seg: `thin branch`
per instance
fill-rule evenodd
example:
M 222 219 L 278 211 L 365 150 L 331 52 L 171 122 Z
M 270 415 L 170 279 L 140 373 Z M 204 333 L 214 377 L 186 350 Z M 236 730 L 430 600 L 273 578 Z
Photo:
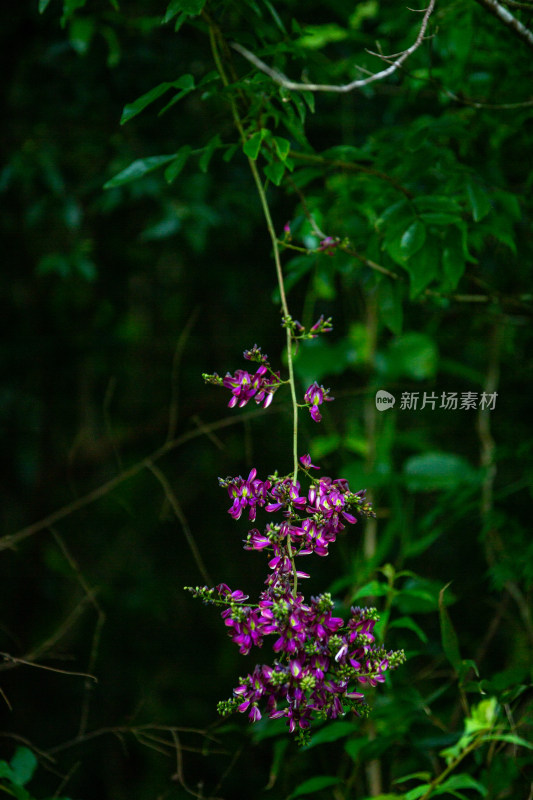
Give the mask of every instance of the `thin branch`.
M 148 467 L 150 463 L 158 460 L 168 453 L 187 442 L 204 435 L 205 429 L 190 431 L 164 444 L 147 457 L 136 463 L 118 475 L 84 495 L 67 504 L 44 518 L 21 529 L 15 533 L 0 538 L 0 550 L 11 549 L 21 541 L 41 531 L 54 525 L 58 522 L 108 494 L 124 482 L 135 476 Z M 244 420 L 260 416 L 266 413 L 262 408 L 242 414 L 237 417 L 228 417 L 205 426 L 211 431 L 220 429 L 238 424 Z
M 9 664 L 12 664 L 13 666 L 20 665 L 28 666 L 56 673 L 78 677 L 83 677 L 97 682 L 97 678 L 94 676 L 87 673 L 65 670 L 36 663 L 30 660 L 14 657 L 7 653 L 0 652 L 0 656 Z
M 397 71 L 410 55 L 418 49 L 426 37 L 427 26 L 435 5 L 435 0 L 431 0 L 428 6 L 423 12 L 423 20 L 418 35 L 411 46 L 397 55 L 395 59 L 386 69 L 362 79 L 355 80 L 349 83 L 341 85 L 302 83 L 292 81 L 279 71 L 270 67 L 249 50 L 238 43 L 231 43 L 231 47 L 239 53 L 261 71 L 268 75 L 275 82 L 287 89 L 297 91 L 347 93 L 364 87 L 374 82 L 382 80 Z M 373 53 L 384 60 L 386 60 L 383 56 Z
M 482 6 L 497 18 L 527 45 L 533 49 L 533 32 L 527 28 L 503 6 L 496 0 L 475 0 Z
M 178 419 L 178 411 L 179 393 L 178 380 L 180 364 L 185 346 L 191 331 L 198 317 L 200 310 L 200 306 L 197 306 L 190 315 L 178 339 L 175 350 L 173 359 L 171 377 L 171 398 L 169 408 L 169 421 L 168 432 L 166 441 L 172 441 L 176 435 Z
M 291 150 L 288 155 L 291 159 L 320 164 L 336 169 L 341 169 L 347 171 L 362 172 L 380 179 L 387 182 L 403 194 L 410 200 L 414 198 L 413 194 L 399 183 L 391 176 L 362 164 L 355 162 L 351 162 L 335 159 L 330 160 L 318 155 L 298 152 Z
M 106 616 L 96 597 L 96 593 L 88 584 L 76 560 L 67 547 L 63 539 L 55 529 L 51 528 L 51 532 L 64 557 L 75 575 L 78 582 L 85 593 L 85 595 L 95 610 L 97 615 L 97 619 L 92 638 L 87 672 L 90 674 L 94 673 L 102 629 L 106 620 Z M 93 685 L 88 679 L 85 684 L 80 717 L 78 732 L 81 736 L 86 730 L 88 721 L 90 704 L 90 698 Z
M 202 576 L 208 585 L 212 585 L 212 581 L 206 568 L 189 525 L 176 496 L 163 472 L 154 463 L 150 462 L 146 465 L 160 483 L 164 490 L 167 499 L 181 525 L 194 559 Z

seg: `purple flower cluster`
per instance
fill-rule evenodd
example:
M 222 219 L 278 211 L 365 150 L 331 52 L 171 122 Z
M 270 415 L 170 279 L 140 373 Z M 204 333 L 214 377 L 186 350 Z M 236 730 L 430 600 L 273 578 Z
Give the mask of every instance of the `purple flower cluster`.
M 307 390 L 304 396 L 304 400 L 309 408 L 310 414 L 312 418 L 315 422 L 320 422 L 322 418 L 318 408 L 325 401 L 329 402 L 335 399 L 328 396 L 330 390 L 318 385 L 319 384 L 315 381 Z
M 246 371 L 239 368 L 234 375 L 227 373 L 222 382 L 225 387 L 230 389 L 232 393 L 232 397 L 227 405 L 231 408 L 236 406 L 243 407 L 253 398 L 257 404 L 263 403 L 263 407 L 266 408 L 271 404 L 274 393 L 279 387 L 281 383 L 279 373 L 274 373 L 268 374 L 268 367 L 263 363 L 253 375 Z
M 303 493 L 299 482 L 290 477 L 269 476 L 265 481 L 258 479 L 254 468 L 245 480 L 240 476 L 219 481 L 227 489 L 232 503 L 228 513 L 237 520 L 247 508 L 250 521 L 255 520 L 258 506 L 269 513 L 281 513 L 281 519 L 267 524 L 263 532 L 255 528 L 249 532 L 244 545 L 246 550 L 265 550 L 269 556 L 270 573 L 257 603 L 247 603 L 248 596 L 221 583 L 214 589 L 198 587 L 189 590 L 206 602 L 223 606 L 222 616 L 230 637 L 245 656 L 254 647 L 262 647 L 265 637 L 272 636 L 275 659 L 272 666 L 260 665 L 240 681 L 231 699 L 220 703 L 219 710 L 224 715 L 237 711 L 248 714 L 251 721 L 258 721 L 265 712 L 271 719 L 286 718 L 290 730 L 301 744 L 308 740 L 310 723 L 315 718 L 334 719 L 350 710 L 360 715 L 367 712 L 361 687 L 383 682 L 385 671 L 399 665 L 404 659 L 403 653 L 387 652 L 375 642 L 373 630 L 378 617 L 375 609 L 352 608 L 348 623 L 333 614 L 333 603 L 329 594 L 322 594 L 307 601 L 297 589 L 297 579 L 310 576 L 295 567 L 295 558 L 315 553 L 324 557 L 340 531 L 357 521 L 356 516 L 373 516 L 372 508 L 366 501 L 364 492 L 352 492 L 346 479 L 312 478 L 308 470 L 317 468 L 306 454 L 300 460 L 310 480 L 309 489 Z
M 246 370 L 238 369 L 233 376 L 229 371 L 223 379 L 217 373 L 211 374 L 203 374 L 204 380 L 208 383 L 223 386 L 231 391 L 231 398 L 228 404 L 230 408 L 243 407 L 253 398 L 257 404 L 262 404 L 265 409 L 269 407 L 272 402 L 274 394 L 281 385 L 288 381 L 282 381 L 279 371 L 275 372 L 271 369 L 267 356 L 261 352 L 261 348 L 255 345 L 251 349 L 244 351 L 243 355 L 246 360 L 259 363 L 259 366 L 254 374 Z M 306 391 L 304 397 L 304 406 L 308 407 L 312 419 L 316 422 L 320 422 L 322 418 L 318 406 L 335 399 L 329 396 L 329 389 L 325 389 L 315 381 Z M 300 323 L 289 318 L 284 319 L 284 324 L 290 328 L 295 338 L 314 338 L 320 333 L 328 332 L 332 329 L 331 320 L 321 316 L 317 322 L 306 332 L 304 327 Z M 297 335 L 299 331 L 303 332 L 301 336 Z

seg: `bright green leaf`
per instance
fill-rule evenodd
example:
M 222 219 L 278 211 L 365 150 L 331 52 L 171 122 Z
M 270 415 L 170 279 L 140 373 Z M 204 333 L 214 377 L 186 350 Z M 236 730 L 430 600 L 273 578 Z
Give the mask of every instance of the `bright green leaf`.
M 171 82 L 163 82 L 131 103 L 125 106 L 122 115 L 120 122 L 121 125 L 127 122 L 164 94 L 171 89 L 181 89 L 188 93 L 194 89 L 195 85 L 193 75 L 186 74 L 181 76 L 178 80 Z
M 267 164 L 264 168 L 264 172 L 267 177 L 277 186 L 281 185 L 281 181 L 285 172 L 285 166 L 282 162 L 277 161 Z
M 403 796 L 403 800 L 417 800 L 425 794 L 430 789 L 430 785 L 425 783 L 425 784 L 420 785 L 409 791 Z
M 290 142 L 286 139 L 282 137 L 274 136 L 273 139 L 277 152 L 282 161 L 286 161 L 290 150 Z
M 300 784 L 289 796 L 287 800 L 316 792 L 329 787 L 337 785 L 342 782 L 340 778 L 333 776 L 319 776 L 309 779 Z
M 262 141 L 265 135 L 262 128 L 261 131 L 257 131 L 248 138 L 244 144 L 243 149 L 244 154 L 253 160 L 256 160 L 258 156 Z
M 461 789 L 471 789 L 476 791 L 484 797 L 488 795 L 488 789 L 468 774 L 464 773 L 462 774 L 453 775 L 444 782 L 434 789 L 434 793 L 437 795 L 449 792 L 454 792 Z
M 134 161 L 130 165 L 104 184 L 104 189 L 109 189 L 117 187 L 142 177 L 151 172 L 171 162 L 176 158 L 176 154 L 162 156 L 154 156 Z

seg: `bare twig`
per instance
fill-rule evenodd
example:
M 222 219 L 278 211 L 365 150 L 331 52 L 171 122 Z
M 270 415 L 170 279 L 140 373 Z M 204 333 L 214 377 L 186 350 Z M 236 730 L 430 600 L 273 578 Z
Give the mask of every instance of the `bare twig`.
M 154 463 L 150 462 L 146 466 L 155 476 L 163 488 L 167 499 L 181 525 L 191 552 L 200 572 L 206 583 L 211 585 L 213 583 L 206 568 L 189 525 L 176 496 L 163 472 Z
M 268 75 L 271 79 L 288 90 L 318 92 L 348 93 L 356 89 L 360 89 L 374 82 L 382 80 L 397 71 L 410 55 L 418 49 L 424 40 L 429 19 L 434 9 L 435 0 L 431 0 L 428 6 L 423 12 L 423 20 L 418 35 L 410 47 L 396 55 L 393 62 L 385 69 L 379 72 L 343 85 L 318 84 L 295 82 L 290 80 L 282 73 L 270 67 L 249 50 L 238 43 L 231 43 L 231 47 L 238 52 L 261 71 Z M 379 54 L 372 53 L 383 60 L 388 60 Z M 494 0 L 486 0 L 490 2 Z
M 97 678 L 95 676 L 82 672 L 65 670 L 36 663 L 33 661 L 12 656 L 8 653 L 0 652 L 0 657 L 2 657 L 6 663 L 4 667 L 8 665 L 21 665 L 33 667 L 52 672 L 67 675 L 86 678 L 97 682 Z
M 527 28 L 502 5 L 496 0 L 475 0 L 482 6 L 497 18 L 527 45 L 533 49 L 533 32 Z
M 176 436 L 178 417 L 178 405 L 179 395 L 178 378 L 180 365 L 185 345 L 200 312 L 200 308 L 198 305 L 190 315 L 178 339 L 175 350 L 173 360 L 171 376 L 171 396 L 169 408 L 169 423 L 167 437 L 166 441 L 172 441 Z
M 12 548 L 25 539 L 53 525 L 108 494 L 124 482 L 135 476 L 148 467 L 150 463 L 158 460 L 168 453 L 187 442 L 199 437 L 205 433 L 204 429 L 196 429 L 183 434 L 172 441 L 166 442 L 149 456 L 136 463 L 113 478 L 84 495 L 65 505 L 42 519 L 23 528 L 13 534 L 7 535 L 0 538 L 0 551 Z M 262 409 L 258 409 L 238 416 L 231 416 L 205 426 L 208 430 L 213 431 L 239 424 L 244 420 L 260 416 L 266 412 Z
M 91 674 L 94 672 L 102 629 L 106 619 L 106 616 L 96 597 L 96 593 L 94 589 L 90 588 L 75 559 L 67 547 L 64 541 L 57 531 L 51 528 L 51 532 L 64 557 L 74 573 L 88 600 L 93 606 L 97 615 L 97 620 L 93 633 L 87 671 Z M 83 734 L 87 727 L 90 702 L 90 697 L 93 685 L 90 681 L 86 680 L 85 685 L 85 689 L 83 698 L 78 733 Z

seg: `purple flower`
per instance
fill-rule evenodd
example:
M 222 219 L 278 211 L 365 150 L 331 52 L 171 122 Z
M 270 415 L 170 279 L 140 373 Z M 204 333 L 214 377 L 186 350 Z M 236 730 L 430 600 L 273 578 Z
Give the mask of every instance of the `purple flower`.
M 339 240 L 336 239 L 330 236 L 328 236 L 321 240 L 318 249 L 319 252 L 324 252 L 328 255 L 332 255 L 335 253 L 335 249 L 339 244 Z
M 322 418 L 318 407 L 325 401 L 331 401 L 335 398 L 328 396 L 330 390 L 318 385 L 319 384 L 315 381 L 307 390 L 304 396 L 305 402 L 309 408 L 312 419 L 316 422 L 320 422 Z
M 309 454 L 305 454 L 307 455 L 300 456 L 300 461 L 305 468 L 308 469 L 312 468 L 313 469 L 319 469 L 321 468 L 311 463 L 311 457 Z
M 265 364 L 261 364 L 256 372 L 252 377 L 249 372 L 240 369 L 236 371 L 234 375 L 227 373 L 222 382 L 225 387 L 231 389 L 232 397 L 227 405 L 231 408 L 237 406 L 242 407 L 246 405 L 250 399 L 254 398 L 256 403 L 263 403 L 264 408 L 268 407 L 272 401 L 274 392 L 278 389 L 281 383 L 279 373 L 275 373 L 268 376 L 268 368 Z
M 256 505 L 263 506 L 266 504 L 267 492 L 270 487 L 270 482 L 256 479 L 257 471 L 254 467 L 250 472 L 246 482 L 240 475 L 237 478 L 219 479 L 219 484 L 227 488 L 229 496 L 233 501 L 232 507 L 227 512 L 236 520 L 240 519 L 243 510 L 249 506 L 249 520 L 254 522 L 256 515 Z

